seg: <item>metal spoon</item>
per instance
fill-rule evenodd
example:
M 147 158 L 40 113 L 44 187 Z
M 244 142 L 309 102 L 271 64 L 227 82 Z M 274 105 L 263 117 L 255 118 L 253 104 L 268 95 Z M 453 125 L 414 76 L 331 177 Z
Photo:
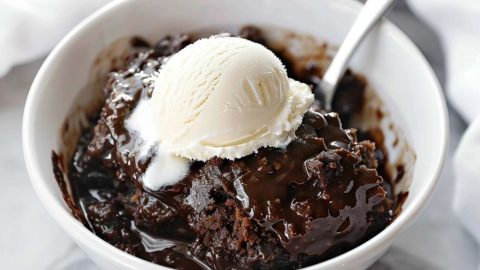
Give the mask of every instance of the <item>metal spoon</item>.
M 353 53 L 364 38 L 389 9 L 395 2 L 395 0 L 367 0 L 346 37 L 325 73 L 320 84 L 320 85 L 325 97 L 325 109 L 329 111 L 332 109 L 332 102 L 335 92 L 338 83 L 344 74 L 347 64 Z

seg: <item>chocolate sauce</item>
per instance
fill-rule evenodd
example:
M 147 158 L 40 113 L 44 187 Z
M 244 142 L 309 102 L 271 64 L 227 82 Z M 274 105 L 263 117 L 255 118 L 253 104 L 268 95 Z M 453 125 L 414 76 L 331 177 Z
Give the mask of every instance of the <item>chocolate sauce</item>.
M 358 133 L 353 129 L 343 129 L 340 118 L 349 123 L 350 116 L 362 109 L 365 80 L 348 71 L 340 84 L 339 95 L 334 98 L 334 107 L 342 114 L 328 113 L 320 109 L 321 97 L 317 97 L 317 103 L 307 112 L 293 142 L 285 148 L 262 148 L 256 153 L 234 161 L 214 158 L 206 162 L 196 162 L 191 165 L 190 173 L 179 183 L 153 191 L 142 187 L 141 178 L 155 152 L 153 148 L 147 156 L 138 154 L 143 139 L 125 128 L 124 122 L 140 98 L 149 98 L 153 90 L 151 77 L 170 56 L 193 41 L 188 35 L 167 36 L 151 48 L 148 43 L 136 38 L 132 42 L 136 47 L 128 58 L 129 64 L 124 70 L 111 72 L 104 90 L 106 101 L 96 117 L 92 117 L 91 125 L 85 127 L 68 170 L 68 180 L 72 186 L 73 198 L 69 196 L 64 185 L 63 170 L 57 155 L 53 152 L 53 160 L 56 176 L 66 200 L 77 218 L 95 234 L 115 246 L 129 253 L 152 262 L 179 269 L 295 269 L 323 261 L 355 247 L 372 237 L 391 222 L 396 206 L 392 183 L 384 168 L 387 155 L 381 147 L 376 147 L 367 133 Z M 268 45 L 261 31 L 253 26 L 241 30 L 241 36 Z M 309 79 L 304 81 L 314 86 L 319 77 L 309 74 Z M 305 74 L 288 74 L 295 78 L 306 78 Z

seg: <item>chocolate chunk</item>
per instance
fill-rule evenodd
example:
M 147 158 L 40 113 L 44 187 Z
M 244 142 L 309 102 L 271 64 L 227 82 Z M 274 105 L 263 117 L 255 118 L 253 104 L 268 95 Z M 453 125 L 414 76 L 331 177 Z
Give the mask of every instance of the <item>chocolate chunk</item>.
M 262 33 L 262 31 L 260 28 L 253 26 L 245 26 L 240 29 L 239 36 L 241 37 L 260 44 L 265 45 L 266 43 L 266 41 Z
M 166 36 L 160 40 L 154 45 L 154 49 L 155 53 L 159 56 L 168 56 L 173 54 L 179 51 L 191 43 L 192 43 L 192 40 L 190 36 L 185 34 L 178 34 L 174 35 L 170 35 Z

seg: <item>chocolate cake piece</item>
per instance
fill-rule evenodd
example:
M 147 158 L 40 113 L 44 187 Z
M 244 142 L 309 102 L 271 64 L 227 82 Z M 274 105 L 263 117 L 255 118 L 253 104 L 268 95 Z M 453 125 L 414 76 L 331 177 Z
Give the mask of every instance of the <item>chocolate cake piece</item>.
M 340 85 L 342 95 L 335 99 L 335 108 L 341 108 L 342 115 L 322 111 L 317 102 L 305 115 L 302 124 L 296 132 L 296 139 L 285 148 L 262 148 L 256 153 L 233 161 L 215 158 L 208 161 L 192 163 L 188 175 L 175 185 L 165 186 L 157 190 L 149 190 L 142 185 L 141 178 L 156 152 L 152 148 L 148 155 L 137 155 L 143 142 L 141 136 L 125 128 L 125 120 L 141 98 L 149 98 L 153 90 L 151 77 L 170 56 L 193 41 L 189 35 L 172 35 L 161 40 L 152 48 L 145 42 L 136 38 L 134 44 L 139 44 L 127 58 L 125 69 L 110 73 L 104 89 L 105 103 L 83 132 L 68 170 L 68 179 L 72 188 L 76 215 L 92 232 L 113 245 L 129 253 L 152 262 L 179 269 L 294 269 L 320 262 L 349 250 L 368 240 L 391 222 L 394 206 L 391 183 L 387 175 L 378 175 L 383 171 L 385 153 L 370 140 L 357 141 L 357 130 L 342 127 L 340 117 L 350 120 L 350 114 L 361 110 L 365 80 L 348 72 Z M 260 30 L 252 26 L 241 30 L 241 36 L 268 45 Z M 54 161 L 57 177 L 61 176 L 59 162 L 58 157 Z M 345 97 L 351 90 L 360 93 L 349 98 Z M 292 74 L 297 78 L 304 78 L 306 74 Z

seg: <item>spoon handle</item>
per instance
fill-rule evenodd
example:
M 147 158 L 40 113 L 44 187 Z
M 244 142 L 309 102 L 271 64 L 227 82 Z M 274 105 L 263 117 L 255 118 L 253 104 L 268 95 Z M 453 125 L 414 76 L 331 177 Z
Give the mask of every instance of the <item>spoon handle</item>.
M 347 63 L 355 50 L 366 35 L 386 12 L 395 1 L 396 0 L 367 0 L 346 37 L 326 71 L 322 79 L 321 87 L 325 95 L 325 105 L 327 110 L 331 110 L 331 105 L 337 84 L 345 72 Z

